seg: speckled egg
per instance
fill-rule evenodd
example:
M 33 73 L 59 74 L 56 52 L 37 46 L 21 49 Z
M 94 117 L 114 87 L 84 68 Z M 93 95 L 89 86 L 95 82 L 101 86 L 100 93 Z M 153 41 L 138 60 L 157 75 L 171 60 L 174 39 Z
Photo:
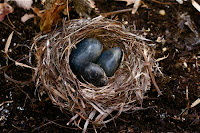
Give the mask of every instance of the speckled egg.
M 69 59 L 69 63 L 71 68 L 74 73 L 77 73 L 80 68 L 82 67 L 83 63 L 88 62 L 96 62 L 96 61 L 102 52 L 103 48 L 103 47 L 100 41 L 95 38 L 89 38 L 82 40 L 79 44 L 78 42 L 76 49 L 73 50 L 70 55 Z
M 100 56 L 97 61 L 97 64 L 101 67 L 102 67 L 108 77 L 109 77 L 113 76 L 115 72 L 119 66 L 120 63 L 122 59 L 122 52 L 121 48 L 117 47 L 113 47 L 115 48 L 112 48 L 108 50 L 103 52 Z
M 93 84 L 93 85 L 97 86 L 97 87 L 106 85 L 108 83 L 108 79 L 104 71 L 100 66 L 96 64 L 91 62 L 87 62 L 86 64 L 85 62 L 79 71 L 80 76 L 86 81 Z

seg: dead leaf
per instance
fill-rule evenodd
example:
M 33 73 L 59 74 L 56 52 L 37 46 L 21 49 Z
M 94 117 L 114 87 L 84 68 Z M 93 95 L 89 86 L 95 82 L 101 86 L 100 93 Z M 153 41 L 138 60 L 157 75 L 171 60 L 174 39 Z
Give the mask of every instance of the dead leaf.
M 5 16 L 8 15 L 8 14 L 13 12 L 14 11 L 13 7 L 8 4 L 9 3 L 3 2 L 5 3 L 0 3 L 0 21 L 3 21 Z
M 12 38 L 14 31 L 12 31 L 12 32 L 9 36 L 5 46 L 5 51 L 3 51 L 7 54 L 9 47 L 11 43 Z

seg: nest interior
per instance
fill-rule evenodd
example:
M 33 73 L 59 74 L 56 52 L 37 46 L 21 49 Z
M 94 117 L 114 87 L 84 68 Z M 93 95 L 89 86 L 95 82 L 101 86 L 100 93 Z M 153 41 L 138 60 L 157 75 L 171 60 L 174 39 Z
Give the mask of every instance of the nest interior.
M 155 63 L 153 58 L 154 54 L 152 48 L 148 46 L 145 40 L 135 34 L 131 33 L 119 22 L 107 19 L 100 16 L 91 20 L 81 19 L 64 22 L 62 27 L 58 28 L 49 34 L 40 36 L 35 39 L 36 54 L 37 62 L 37 71 L 38 79 L 54 104 L 60 107 L 61 110 L 66 109 L 72 112 L 73 116 L 68 124 L 74 121 L 79 117 L 85 121 L 83 130 L 86 130 L 89 123 L 96 125 L 101 125 L 109 122 L 120 115 L 122 112 L 136 110 L 141 107 L 145 92 L 150 89 L 151 81 L 150 73 L 146 63 L 151 63 L 151 71 L 155 71 L 153 67 Z M 72 71 L 69 64 L 69 56 L 71 52 L 81 40 L 92 37 L 100 40 L 105 50 L 116 46 L 121 48 L 123 51 L 123 59 L 118 69 L 113 76 L 109 78 L 109 82 L 106 86 L 100 87 L 96 87 L 91 84 L 81 82 Z M 113 111 L 118 112 L 112 115 Z

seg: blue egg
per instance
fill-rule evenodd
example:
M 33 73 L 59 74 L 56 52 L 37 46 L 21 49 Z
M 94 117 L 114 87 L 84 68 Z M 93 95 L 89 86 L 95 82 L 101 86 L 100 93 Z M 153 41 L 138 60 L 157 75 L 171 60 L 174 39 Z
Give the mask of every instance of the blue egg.
M 103 86 L 107 84 L 108 83 L 108 79 L 103 69 L 98 65 L 94 63 L 90 62 L 85 62 L 87 63 L 84 63 L 79 71 L 80 76 L 79 74 L 79 76 L 83 78 L 86 81 L 93 84 L 93 85 L 98 86 Z
M 100 56 L 97 61 L 97 64 L 101 67 L 102 67 L 108 77 L 109 77 L 113 76 L 115 72 L 119 66 L 120 63 L 122 59 L 122 52 L 121 48 L 117 47 L 113 47 L 115 48 L 112 48 L 108 50 L 103 52 Z
M 103 47 L 100 41 L 95 38 L 89 38 L 82 40 L 79 44 L 78 42 L 76 49 L 73 50 L 70 55 L 69 59 L 69 63 L 71 68 L 74 73 L 77 73 L 80 68 L 82 67 L 83 63 L 88 62 L 96 62 L 101 53 L 102 53 Z

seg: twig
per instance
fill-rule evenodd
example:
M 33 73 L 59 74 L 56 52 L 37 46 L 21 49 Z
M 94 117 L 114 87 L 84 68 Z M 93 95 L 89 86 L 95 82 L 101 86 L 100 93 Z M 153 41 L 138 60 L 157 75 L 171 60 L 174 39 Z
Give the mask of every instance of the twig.
M 5 101 L 1 103 L 0 106 L 0 107 L 7 103 L 12 103 L 14 101 Z
M 67 11 L 68 20 L 70 20 L 69 10 L 68 3 L 69 5 L 69 0 L 67 0 L 67 9 L 66 7 Z
M 29 95 L 22 89 L 19 87 L 19 90 L 25 94 L 26 96 L 26 98 L 25 101 L 27 98 L 30 99 L 31 102 L 31 99 Z
M 2 70 L 8 66 L 2 66 L 4 67 L 0 67 L 0 70 Z
M 72 117 L 68 123 L 65 125 L 68 125 L 73 121 L 79 116 L 77 113 L 76 115 Z
M 41 128 L 50 124 L 54 124 L 58 126 L 63 128 L 77 130 L 81 130 L 78 128 L 74 128 L 61 125 L 55 122 L 56 121 L 62 120 L 63 119 L 59 119 L 51 121 L 47 119 L 48 122 L 38 127 L 31 131 L 34 132 L 35 132 L 35 131 L 40 129 Z
M 196 124 L 200 123 L 200 116 L 199 115 L 195 113 L 196 115 L 196 119 L 189 125 L 198 125 Z
M 29 84 L 34 80 L 32 79 L 28 81 L 19 81 L 12 78 L 6 74 L 6 72 L 9 68 L 9 66 L 10 68 L 12 64 L 13 65 L 15 62 L 15 61 L 6 54 L 6 56 L 10 59 L 12 59 L 10 60 L 14 62 L 13 63 L 9 65 L 5 67 L 4 73 L 4 77 L 10 81 L 11 81 L 18 84 L 25 85 Z M 21 61 L 25 59 L 26 58 L 21 58 L 23 59 L 18 59 L 16 62 Z M 7 67 L 7 68 L 6 69 L 6 67 Z
M 188 90 L 188 86 L 186 86 L 186 98 L 187 102 L 189 99 Z
M 9 16 L 7 15 L 8 20 L 10 24 L 11 24 L 14 29 L 15 27 L 10 20 Z
M 79 130 L 79 128 L 74 128 L 61 125 L 53 121 L 49 121 L 48 119 L 49 122 L 63 128 L 70 129 L 76 130 L 74 129 L 78 130 L 77 129 Z
M 5 22 L 1 22 L 10 28 L 14 31 L 19 35 L 21 36 L 23 34 L 17 31 L 12 27 L 6 23 Z
M 147 65 L 147 68 L 149 72 L 149 74 L 153 83 L 153 84 L 155 87 L 159 95 L 163 95 L 162 94 L 157 84 L 153 75 L 151 71 L 151 67 L 149 66 L 151 66 L 148 60 L 146 56 L 142 51 L 140 48 L 141 53 L 142 53 L 146 63 L 147 64 L 148 64 L 150 65 Z
M 100 15 L 104 17 L 106 17 L 117 14 L 127 12 L 129 12 L 133 10 L 133 8 L 128 8 L 130 9 L 125 9 L 111 12 L 105 13 L 101 13 Z
M 20 131 L 25 131 L 27 130 L 21 129 L 21 128 L 16 126 L 12 124 L 12 128 L 13 127 Z

